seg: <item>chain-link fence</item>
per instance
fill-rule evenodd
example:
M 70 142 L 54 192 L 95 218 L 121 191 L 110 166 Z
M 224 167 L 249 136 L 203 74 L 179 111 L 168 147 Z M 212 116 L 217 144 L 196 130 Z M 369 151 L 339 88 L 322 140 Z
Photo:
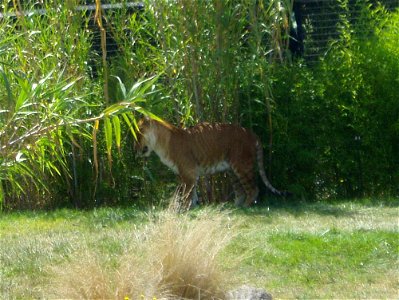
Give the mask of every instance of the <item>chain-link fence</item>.
M 340 29 L 344 20 L 348 22 L 351 26 L 356 26 L 361 18 L 362 10 L 365 5 L 359 5 L 361 2 L 354 0 L 347 1 L 327 0 L 295 0 L 293 3 L 293 17 L 292 15 L 293 24 L 291 34 L 293 39 L 291 43 L 291 51 L 295 54 L 303 56 L 309 62 L 315 62 L 321 56 L 327 53 L 332 42 L 341 39 Z M 369 1 L 369 5 L 374 6 L 381 5 L 388 10 L 393 10 L 399 8 L 399 0 L 384 0 L 382 1 Z M 364 31 L 362 35 L 366 37 L 369 33 L 367 27 L 363 27 Z

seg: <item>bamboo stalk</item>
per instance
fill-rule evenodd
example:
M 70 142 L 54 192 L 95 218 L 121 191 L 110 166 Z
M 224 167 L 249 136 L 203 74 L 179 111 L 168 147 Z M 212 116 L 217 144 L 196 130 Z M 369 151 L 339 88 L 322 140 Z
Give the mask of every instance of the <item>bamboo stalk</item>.
M 96 6 L 95 19 L 100 30 L 101 38 L 102 60 L 103 68 L 104 84 L 103 88 L 104 92 L 105 104 L 108 105 L 109 103 L 109 93 L 108 89 L 109 79 L 108 68 L 107 59 L 106 38 L 106 31 L 104 27 L 103 28 L 102 17 L 102 13 L 101 2 L 100 0 L 96 0 Z
M 32 55 L 33 52 L 30 44 L 28 32 L 26 24 L 25 16 L 21 5 L 20 0 L 13 0 L 13 5 L 16 12 L 17 20 L 18 20 L 22 27 L 26 38 L 28 50 L 27 52 Z M 24 72 L 26 72 L 26 69 L 28 65 L 27 58 L 24 58 L 26 57 L 19 55 L 21 56 L 19 56 L 22 61 L 22 59 L 24 60 L 23 63 Z

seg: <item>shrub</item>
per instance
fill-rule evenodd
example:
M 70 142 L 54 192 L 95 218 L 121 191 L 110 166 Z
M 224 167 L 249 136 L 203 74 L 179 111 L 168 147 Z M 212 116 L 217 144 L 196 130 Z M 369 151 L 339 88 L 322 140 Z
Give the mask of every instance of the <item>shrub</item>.
M 397 26 L 399 18 L 399 12 L 388 13 L 380 8 L 373 10 L 369 7 L 364 7 L 360 24 L 342 29 L 342 41 L 332 44 L 329 52 L 319 65 L 310 67 L 299 61 L 291 67 L 276 71 L 273 87 L 275 97 L 282 100 L 275 118 L 278 135 L 277 150 L 278 160 L 285 160 L 292 170 L 290 181 L 300 186 L 293 187 L 307 196 L 322 198 L 332 198 L 353 197 L 365 195 L 381 195 L 386 196 L 397 194 L 398 170 L 399 162 L 396 154 L 399 145 L 398 124 L 399 106 L 397 102 L 397 92 L 394 82 L 398 83 L 399 66 L 398 51 L 392 51 L 398 44 Z M 356 26 L 361 27 L 361 35 L 356 30 Z M 365 25 L 370 27 L 365 37 Z

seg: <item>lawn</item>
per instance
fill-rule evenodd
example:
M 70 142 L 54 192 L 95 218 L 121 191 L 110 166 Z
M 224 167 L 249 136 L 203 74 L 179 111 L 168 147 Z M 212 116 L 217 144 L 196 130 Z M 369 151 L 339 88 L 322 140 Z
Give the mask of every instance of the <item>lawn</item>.
M 398 231 L 399 211 L 397 203 L 367 204 L 361 202 L 322 203 L 286 205 L 245 209 L 218 207 L 202 208 L 184 215 L 171 215 L 159 210 L 146 211 L 132 208 L 103 208 L 89 211 L 59 210 L 48 212 L 22 212 L 4 213 L 0 215 L 0 299 L 15 298 L 94 297 L 83 288 L 90 286 L 107 286 L 107 291 L 97 290 L 99 297 L 106 295 L 135 295 L 127 285 L 141 280 L 139 294 L 161 298 L 156 290 L 148 291 L 146 285 L 150 285 L 160 273 L 158 269 L 166 269 L 165 256 L 173 266 L 186 259 L 183 269 L 191 264 L 196 271 L 205 266 L 211 274 L 221 280 L 216 282 L 226 290 L 245 284 L 265 289 L 277 298 L 398 298 L 399 268 L 398 260 L 399 238 Z M 72 294 L 68 286 L 77 289 Z

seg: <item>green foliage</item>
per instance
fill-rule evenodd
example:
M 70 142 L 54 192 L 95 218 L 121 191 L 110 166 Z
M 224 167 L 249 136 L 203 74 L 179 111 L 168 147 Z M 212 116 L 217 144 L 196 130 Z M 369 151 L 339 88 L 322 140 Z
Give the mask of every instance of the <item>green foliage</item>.
M 68 8 L 69 2 L 62 6 L 53 7 L 51 3 L 44 4 L 46 15 L 35 14 L 21 15 L 16 18 L 4 18 L 0 24 L 2 36 L 0 47 L 0 83 L 3 87 L 0 91 L 0 101 L 2 109 L 0 113 L 0 206 L 25 208 L 39 207 L 64 204 L 67 197 L 72 197 L 72 203 L 76 206 L 86 206 L 94 200 L 97 187 L 96 179 L 100 171 L 97 156 L 97 142 L 101 150 L 104 143 L 110 166 L 112 161 L 113 143 L 119 151 L 122 145 L 122 126 L 127 125 L 127 129 L 134 134 L 136 129 L 135 113 L 147 113 L 138 103 L 145 102 L 145 97 L 154 92 L 153 87 L 157 77 L 153 76 L 145 80 L 138 80 L 128 91 L 119 79 L 119 87 L 122 92 L 119 102 L 102 109 L 103 104 L 100 87 L 101 81 L 89 77 L 90 69 L 88 65 L 91 45 L 91 34 L 88 30 L 88 21 L 84 11 L 76 14 Z M 98 130 L 98 123 L 104 119 L 104 137 L 97 139 L 93 132 L 93 125 Z
M 112 32 L 117 41 L 123 45 L 124 55 L 113 61 L 111 68 L 125 83 L 131 78 L 150 73 L 163 74 L 161 84 L 164 88 L 154 102 L 147 103 L 155 113 L 162 112 L 163 116 L 182 124 L 190 124 L 198 120 L 215 121 L 237 121 L 248 118 L 249 116 L 242 117 L 242 108 L 251 99 L 241 99 L 242 82 L 249 86 L 254 72 L 263 80 L 260 84 L 267 85 L 269 63 L 286 56 L 288 21 L 290 2 L 288 0 L 282 7 L 280 1 L 270 1 L 266 7 L 263 2 L 257 3 L 245 1 L 182 1 L 177 2 L 163 1 L 147 1 L 145 12 L 127 17 L 122 14 L 112 13 L 114 25 Z M 265 102 L 260 86 L 260 101 Z M 126 35 L 126 31 L 132 33 L 129 40 Z M 248 92 L 244 97 L 252 97 Z
M 4 76 L 4 81 L 10 83 L 10 91 L 8 99 L 9 104 L 1 115 L 2 130 L 0 131 L 1 147 L 1 158 L 0 179 L 10 192 L 24 192 L 27 186 L 32 185 L 39 189 L 46 189 L 47 185 L 44 180 L 63 175 L 68 176 L 69 172 L 66 162 L 68 144 L 71 138 L 78 129 L 72 123 L 80 109 L 85 104 L 80 97 L 75 94 L 72 88 L 80 79 L 65 80 L 60 73 L 55 79 L 52 70 L 48 75 L 38 81 L 21 76 L 15 73 L 10 73 Z M 84 130 L 78 134 L 84 137 Z
M 3 17 L 0 26 L 1 37 L 0 46 L 0 71 L 1 75 L 0 104 L 2 108 L 0 115 L 0 179 L 3 193 L 2 197 L 7 207 L 32 207 L 44 202 L 51 203 L 58 191 L 68 184 L 70 173 L 68 159 L 71 145 L 77 136 L 82 140 L 90 136 L 85 126 L 78 126 L 74 121 L 88 114 L 94 104 L 88 97 L 88 80 L 84 77 L 86 66 L 85 56 L 90 48 L 90 39 L 85 30 L 78 25 L 82 16 L 78 14 L 72 14 L 61 5 L 44 15 L 22 15 L 12 18 Z M 75 22 L 69 22 L 72 18 Z
M 292 58 L 287 50 L 292 1 L 146 1 L 144 10 L 132 12 L 126 7 L 103 11 L 105 29 L 117 46 L 116 52 L 108 53 L 106 73 L 98 54 L 91 47 L 95 38 L 92 28 L 94 13 L 74 9 L 79 1 L 72 0 L 56 5 L 50 1 L 40 4 L 47 14 L 23 14 L 14 18 L 3 18 L 0 23 L 0 150 L 1 154 L 0 171 L 0 206 L 23 207 L 72 205 L 79 207 L 106 205 L 156 204 L 173 189 L 173 175 L 155 159 L 144 165 L 135 158 L 132 148 L 135 138 L 137 116 L 151 112 L 178 125 L 191 125 L 199 121 L 217 121 L 239 123 L 254 130 L 264 143 L 266 168 L 275 186 L 291 190 L 298 196 L 313 198 L 336 198 L 366 195 L 397 195 L 399 126 L 396 86 L 398 82 L 398 12 L 388 12 L 379 6 L 371 6 L 361 1 L 350 4 L 358 10 L 358 23 L 340 14 L 340 40 L 331 42 L 329 51 L 318 64 L 308 65 L 305 61 Z M 340 1 L 339 11 L 349 12 L 349 1 Z M 24 8 L 37 7 L 34 3 L 27 1 Z M 109 99 L 105 99 L 104 85 L 108 87 Z M 15 12 L 14 7 L 4 11 Z
M 288 68 L 276 71 L 273 85 L 274 97 L 284 99 L 275 118 L 278 135 L 276 144 L 283 144 L 277 153 L 287 151 L 276 160 L 286 159 L 291 167 L 296 189 L 307 196 L 326 198 L 356 197 L 366 194 L 397 195 L 398 170 L 399 162 L 397 156 L 399 137 L 397 128 L 399 112 L 396 86 L 399 79 L 399 62 L 398 51 L 391 50 L 398 44 L 397 26 L 399 18 L 399 12 L 388 13 L 380 8 L 373 10 L 368 7 L 363 7 L 362 16 L 357 26 L 342 27 L 342 41 L 331 44 L 331 49 L 317 66 L 308 67 L 301 61 Z M 361 34 L 368 25 L 367 35 Z

